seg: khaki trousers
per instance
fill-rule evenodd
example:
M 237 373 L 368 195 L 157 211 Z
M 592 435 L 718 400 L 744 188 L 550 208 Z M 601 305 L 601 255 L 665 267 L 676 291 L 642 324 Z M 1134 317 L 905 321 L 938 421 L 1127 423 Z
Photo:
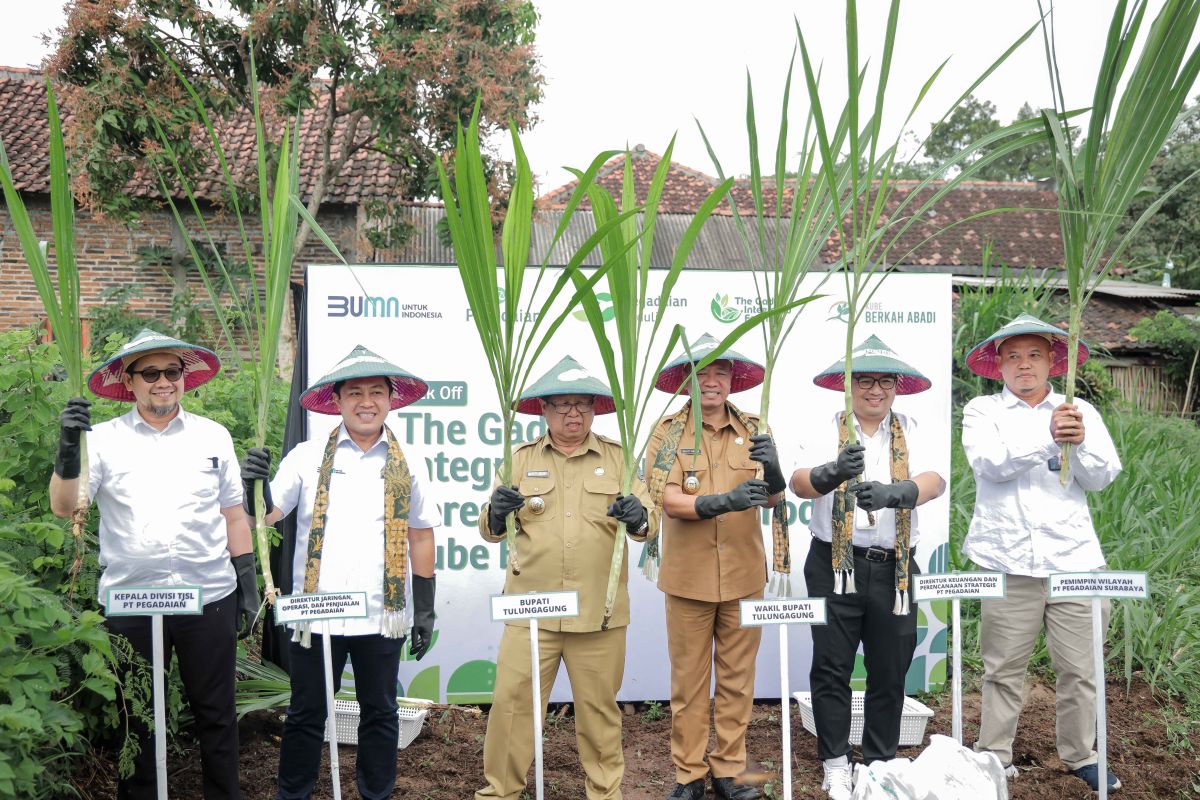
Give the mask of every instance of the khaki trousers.
M 705 777 L 710 771 L 714 777 L 736 777 L 746 770 L 745 733 L 753 708 L 755 663 L 761 637 L 761 628 L 740 626 L 740 601 L 710 602 L 688 599 L 666 594 L 665 600 L 669 658 L 671 662 L 672 759 L 676 769 L 678 783 L 683 784 Z M 714 663 L 717 672 L 712 716 L 716 730 L 716 743 L 705 764 L 704 756 L 710 733 L 709 699 Z M 760 590 L 750 597 L 762 597 Z
M 587 800 L 620 800 L 624 768 L 620 713 L 615 697 L 622 683 L 626 645 L 626 626 L 584 633 L 539 630 L 541 696 L 543 721 L 547 703 L 561 661 L 565 663 L 572 689 L 578 750 L 584 773 Z M 529 628 L 505 625 L 497 660 L 497 676 L 484 744 L 484 772 L 488 785 L 475 794 L 476 800 L 491 798 L 517 800 L 525 789 L 527 776 L 534 758 L 532 703 L 532 683 Z
M 1005 765 L 1012 763 L 1012 747 L 1023 702 L 1023 688 L 1028 662 L 1041 629 L 1045 628 L 1047 644 L 1056 676 L 1056 742 L 1059 756 L 1069 770 L 1098 761 L 1095 749 L 1096 727 L 1091 608 L 1091 599 L 1048 600 L 1048 579 L 1016 575 L 1006 575 L 1006 598 L 982 601 L 980 644 L 984 668 L 980 733 L 975 749 L 992 751 Z M 1107 600 L 1103 603 L 1103 626 L 1107 630 L 1110 607 Z

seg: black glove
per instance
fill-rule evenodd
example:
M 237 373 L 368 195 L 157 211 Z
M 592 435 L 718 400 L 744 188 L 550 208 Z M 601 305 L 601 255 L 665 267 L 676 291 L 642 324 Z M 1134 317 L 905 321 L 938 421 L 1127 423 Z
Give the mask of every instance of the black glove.
M 243 507 L 250 516 L 256 518 L 254 485 L 257 480 L 263 480 L 264 516 L 274 510 L 274 506 L 271 494 L 269 472 L 271 461 L 271 454 L 269 448 L 249 448 L 240 466 L 243 486 Z
M 786 487 L 787 483 L 780 466 L 777 448 L 769 434 L 757 434 L 749 438 L 753 444 L 750 449 L 750 458 L 762 464 L 764 468 L 763 474 L 768 486 L 769 493 L 773 495 L 783 491 Z
M 885 508 L 900 508 L 911 509 L 916 506 L 919 491 L 917 485 L 911 479 L 889 484 L 873 481 L 860 482 L 848 488 L 848 492 L 853 492 L 858 506 L 869 513 Z
M 494 490 L 489 502 L 488 522 L 489 528 L 494 535 L 500 535 L 506 531 L 506 518 L 509 514 L 518 510 L 524 506 L 525 498 L 517 491 L 516 487 L 509 487 L 501 485 Z
M 436 577 L 425 577 L 412 574 L 412 586 L 414 613 L 414 619 L 409 642 L 409 652 L 418 662 L 426 654 L 432 642 L 435 617 L 434 607 L 436 584 Z
M 258 590 L 256 561 L 253 551 L 230 558 L 235 571 L 237 583 L 236 592 L 237 611 L 236 618 L 239 639 L 247 637 L 251 631 L 261 604 Z
M 80 396 L 69 400 L 60 415 L 60 441 L 54 471 L 61 479 L 70 480 L 79 478 L 81 467 L 80 445 L 81 431 L 90 430 L 90 401 Z
M 865 467 L 865 447 L 860 444 L 849 444 L 840 451 L 836 460 L 813 468 L 810 472 L 810 483 L 819 494 L 824 495 L 832 491 L 843 482 L 862 473 Z
M 633 495 L 622 495 L 618 494 L 616 500 L 607 508 L 607 515 L 614 518 L 619 522 L 625 523 L 627 532 L 636 534 L 640 533 L 642 529 L 648 522 L 648 514 L 640 499 Z
M 695 510 L 701 519 L 709 519 L 724 513 L 742 511 L 755 506 L 765 506 L 770 496 L 766 480 L 752 479 L 740 484 L 728 493 L 698 496 L 695 501 Z

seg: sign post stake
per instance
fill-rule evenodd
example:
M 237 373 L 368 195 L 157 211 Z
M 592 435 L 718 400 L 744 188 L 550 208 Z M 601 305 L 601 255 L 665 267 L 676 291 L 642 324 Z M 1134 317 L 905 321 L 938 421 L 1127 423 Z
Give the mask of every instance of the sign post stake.
M 535 767 L 535 800 L 543 800 L 544 794 L 542 733 L 542 708 L 540 671 L 539 629 L 538 622 L 539 618 L 556 618 L 577 617 L 579 613 L 578 593 L 574 591 L 552 591 L 523 594 L 500 594 L 491 596 L 492 621 L 507 621 L 528 620 L 529 626 L 531 670 L 531 690 Z
M 953 639 L 952 694 L 952 736 L 960 746 L 963 742 L 962 705 L 962 666 L 961 627 L 961 599 L 957 596 L 952 599 L 952 635 Z
M 157 798 L 164 800 L 168 797 L 166 742 L 166 728 L 164 615 L 171 614 L 199 615 L 203 613 L 202 590 L 197 586 L 148 586 L 109 588 L 105 605 L 105 616 L 149 616 L 151 629 L 152 694 Z
M 1091 601 L 1092 607 L 1092 641 L 1096 690 L 1095 695 L 1095 704 L 1097 727 L 1097 740 L 1099 792 L 1099 800 L 1107 800 L 1108 793 L 1107 770 L 1107 750 L 1106 693 L 1103 646 L 1104 640 L 1102 613 L 1102 599 L 1098 596 L 1094 596 Z
M 778 625 L 780 657 L 781 704 L 782 749 L 783 756 L 782 763 L 783 798 L 787 800 L 791 800 L 792 794 L 791 790 L 792 786 L 791 768 L 792 764 L 791 730 L 789 678 L 788 643 L 788 630 L 787 625 Z
M 785 800 L 792 800 L 791 698 L 789 680 L 788 639 L 787 625 L 792 624 L 826 624 L 825 598 L 806 598 L 753 599 L 740 601 L 741 627 L 758 627 L 773 625 L 778 627 L 780 656 L 782 775 L 781 797 Z
M 532 702 L 535 754 L 535 788 L 537 800 L 541 800 L 544 796 L 542 730 L 539 639 L 538 619 L 532 616 L 529 620 L 530 650 L 531 656 Z
M 1050 574 L 1048 592 L 1050 598 L 1091 598 L 1093 664 L 1095 685 L 1096 736 L 1098 783 L 1097 791 L 1100 800 L 1108 800 L 1107 734 L 1104 657 L 1103 598 L 1128 599 L 1145 599 L 1149 597 L 1147 573 L 1099 570 L 1088 572 Z
M 322 649 L 325 695 L 327 710 L 327 732 L 329 745 L 330 765 L 330 775 L 334 800 L 341 800 L 340 777 L 340 765 L 337 740 L 334 684 L 332 670 L 331 642 L 330 627 L 327 622 L 323 627 Z
M 334 800 L 341 800 L 340 767 L 338 752 L 336 710 L 331 648 L 332 638 L 330 620 L 339 619 L 364 619 L 369 617 L 366 592 L 316 592 L 316 593 L 284 595 L 276 601 L 274 616 L 276 624 L 307 623 L 323 632 L 321 642 L 326 709 L 326 734 L 329 746 L 330 764 L 330 776 Z M 317 626 L 322 620 L 325 624 Z
M 961 746 L 963 741 L 962 682 L 962 644 L 961 599 L 977 600 L 1004 598 L 1006 589 L 1004 574 L 993 572 L 954 572 L 950 573 L 931 573 L 913 576 L 913 595 L 915 602 L 951 599 L 951 633 L 953 641 L 951 676 L 952 692 L 952 737 Z
M 155 737 L 155 754 L 157 793 L 158 797 L 164 800 L 168 797 L 167 775 L 165 700 L 164 639 L 163 614 L 151 614 L 152 642 L 152 673 Z

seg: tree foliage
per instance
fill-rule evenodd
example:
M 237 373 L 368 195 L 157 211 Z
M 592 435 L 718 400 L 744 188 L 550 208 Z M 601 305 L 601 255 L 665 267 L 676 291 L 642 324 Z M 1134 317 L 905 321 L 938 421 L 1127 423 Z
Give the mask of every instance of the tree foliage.
M 922 154 L 908 169 L 911 177 L 921 178 L 941 172 L 948 161 L 986 136 L 1004 127 L 996 115 L 996 108 L 990 101 L 978 99 L 972 95 L 959 104 L 941 124 L 932 126 Z M 973 179 L 992 181 L 1027 181 L 1053 177 L 1053 164 L 1048 146 L 1044 143 L 1038 143 L 995 158 L 985 166 L 980 167 Z M 1018 110 L 1014 123 L 1037 118 L 1038 112 L 1027 102 Z M 994 154 L 998 146 L 980 148 L 970 162 L 977 161 Z
M 1168 260 L 1172 261 L 1171 278 L 1173 285 L 1185 288 L 1200 288 L 1200 193 L 1197 189 L 1196 178 L 1192 178 L 1187 187 L 1169 196 L 1155 215 L 1146 222 L 1133 241 L 1127 260 L 1134 275 L 1143 280 L 1158 281 L 1162 276 Z M 1146 191 L 1134 202 L 1127 217 L 1127 225 L 1131 225 L 1162 192 L 1200 171 L 1200 95 L 1187 110 L 1191 113 L 1171 136 L 1151 167 L 1145 183 Z
M 287 117 L 307 109 L 304 135 L 319 167 L 302 188 L 312 213 L 349 162 L 369 150 L 384 154 L 400 167 L 396 198 L 421 198 L 434 192 L 437 156 L 453 147 L 456 124 L 468 120 L 476 97 L 480 97 L 484 138 L 513 121 L 520 130 L 532 124 L 529 107 L 540 98 L 543 81 L 532 44 L 537 15 L 530 0 L 229 0 L 215 5 L 204 0 L 73 0 L 68 6 L 67 24 L 49 68 L 63 86 L 72 115 L 77 158 L 83 161 L 81 193 L 102 210 L 126 219 L 137 214 L 147 202 L 126 191 L 132 181 L 174 174 L 154 135 L 156 121 L 178 147 L 177 155 L 187 178 L 199 178 L 216 168 L 199 129 L 199 117 L 171 63 L 191 83 L 214 119 L 230 120 L 250 107 L 251 47 L 267 113 Z M 391 209 L 375 209 L 381 218 Z

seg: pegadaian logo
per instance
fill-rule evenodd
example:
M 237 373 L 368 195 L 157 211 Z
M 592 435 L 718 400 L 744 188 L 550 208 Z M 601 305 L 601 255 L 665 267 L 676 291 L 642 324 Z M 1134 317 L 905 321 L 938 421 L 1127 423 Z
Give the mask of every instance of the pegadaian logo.
M 327 316 L 333 318 L 347 317 L 364 318 L 415 318 L 440 319 L 443 314 L 439 311 L 430 309 L 428 305 L 421 303 L 402 303 L 397 296 L 346 296 L 330 295 L 327 299 Z
M 722 295 L 719 291 L 714 297 L 710 303 L 710 310 L 715 319 L 723 323 L 731 323 L 736 321 L 742 316 L 741 312 L 734 306 L 730 304 L 730 298 L 728 294 Z
M 611 294 L 604 292 L 600 292 L 595 295 L 601 310 L 601 317 L 604 322 L 612 321 L 615 317 L 615 311 L 613 307 L 613 302 Z M 581 321 L 587 321 L 587 315 L 585 310 L 581 308 L 571 313 L 574 318 Z

